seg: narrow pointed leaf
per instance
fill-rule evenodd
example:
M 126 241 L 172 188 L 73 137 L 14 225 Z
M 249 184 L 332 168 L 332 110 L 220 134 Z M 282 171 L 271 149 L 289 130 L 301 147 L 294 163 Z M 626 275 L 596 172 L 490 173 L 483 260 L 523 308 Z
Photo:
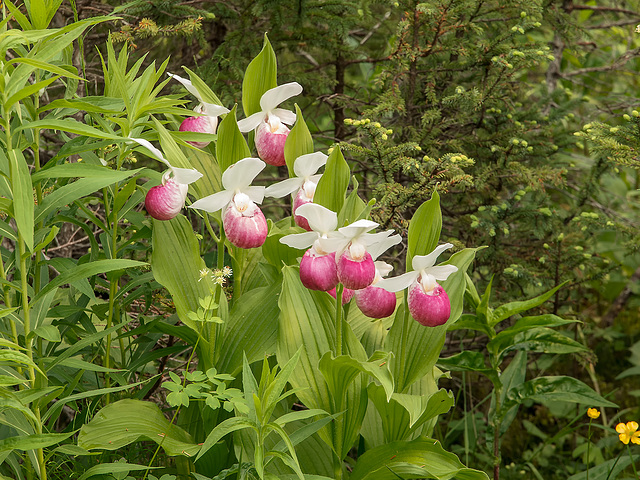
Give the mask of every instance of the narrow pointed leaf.
M 250 151 L 245 139 L 239 129 L 236 119 L 236 114 L 237 104 L 232 109 L 220 123 L 218 130 L 218 140 L 216 146 L 216 154 L 222 173 L 230 166 L 244 158 L 250 157 Z
M 312 136 L 304 119 L 301 111 L 297 104 L 295 104 L 296 118 L 296 122 L 287 137 L 284 149 L 284 154 L 289 176 L 295 177 L 294 167 L 295 161 L 299 156 L 312 153 L 314 149 Z
M 261 51 L 249 64 L 245 72 L 242 88 L 242 99 L 243 109 L 246 117 L 261 111 L 260 100 L 263 94 L 267 91 L 277 86 L 277 62 L 275 53 L 265 33 L 263 47 Z
M 3 452 L 15 450 L 22 450 L 20 451 L 33 450 L 49 447 L 65 440 L 75 433 L 73 431 L 68 433 L 54 434 L 37 434 L 11 437 L 0 440 L 0 452 Z
M 33 250 L 34 234 L 34 204 L 33 189 L 29 169 L 25 159 L 20 151 L 16 150 L 10 150 L 8 154 L 10 164 L 11 186 L 13 197 L 13 211 L 18 231 L 21 235 L 29 251 Z
M 257 425 L 245 418 L 241 417 L 232 417 L 225 420 L 216 426 L 207 437 L 199 453 L 195 460 L 197 460 L 220 440 L 228 434 L 241 429 L 250 428 L 257 431 Z
M 412 218 L 409 225 L 408 236 L 407 271 L 413 269 L 411 259 L 416 255 L 426 255 L 433 251 L 439 241 L 442 224 L 442 216 L 439 201 L 439 194 L 435 190 L 430 201 L 425 202 L 417 209 Z
M 314 197 L 314 202 L 325 207 L 334 212 L 340 212 L 345 201 L 345 196 L 350 178 L 350 170 L 339 147 L 336 146 L 327 160 L 324 174 L 318 183 Z

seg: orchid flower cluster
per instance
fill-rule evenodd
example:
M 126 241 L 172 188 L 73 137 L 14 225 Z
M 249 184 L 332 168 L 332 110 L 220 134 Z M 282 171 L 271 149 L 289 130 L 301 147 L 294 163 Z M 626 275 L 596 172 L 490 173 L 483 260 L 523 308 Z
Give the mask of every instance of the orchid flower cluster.
M 313 202 L 315 191 L 321 176 L 317 171 L 327 163 L 328 155 L 318 152 L 299 156 L 292 165 L 295 176 L 267 187 L 251 185 L 267 164 L 278 166 L 285 165 L 284 146 L 290 130 L 285 124 L 292 125 L 296 119 L 295 113 L 278 107 L 280 103 L 302 92 L 300 84 L 293 82 L 267 90 L 260 99 L 261 110 L 238 122 L 238 129 L 244 133 L 255 129 L 255 144 L 259 158 L 244 158 L 229 166 L 222 174 L 223 190 L 195 201 L 190 207 L 212 213 L 222 210 L 222 224 L 227 240 L 234 246 L 245 249 L 261 247 L 268 235 L 268 224 L 259 206 L 266 197 L 293 196 L 293 217 L 296 224 L 307 232 L 284 236 L 279 241 L 290 247 L 306 250 L 300 261 L 300 278 L 303 285 L 312 290 L 325 291 L 336 297 L 336 287 L 342 283 L 342 304 L 355 297 L 356 304 L 365 315 L 372 318 L 386 318 L 394 313 L 396 305 L 396 292 L 409 288 L 408 307 L 412 317 L 424 326 L 442 326 L 449 318 L 451 309 L 448 295 L 439 284 L 458 269 L 452 265 L 434 266 L 438 256 L 453 245 L 441 245 L 428 255 L 412 257 L 415 270 L 393 278 L 383 278 L 391 272 L 392 266 L 376 259 L 389 248 L 401 242 L 401 237 L 392 230 L 371 233 L 379 224 L 363 218 L 339 229 L 337 213 Z M 164 158 L 163 154 L 146 140 L 132 138 L 170 168 L 163 178 L 162 185 L 150 189 L 145 200 L 148 213 L 157 220 L 167 220 L 176 216 L 184 205 L 189 184 L 203 176 L 195 170 L 175 168 Z M 188 118 L 181 123 L 180 130 L 215 134 L 219 115 L 230 112 L 225 107 L 206 103 L 191 82 L 176 75 L 169 75 L 184 85 L 200 102 L 195 111 L 203 115 Z M 204 148 L 207 143 L 189 142 L 197 148 Z

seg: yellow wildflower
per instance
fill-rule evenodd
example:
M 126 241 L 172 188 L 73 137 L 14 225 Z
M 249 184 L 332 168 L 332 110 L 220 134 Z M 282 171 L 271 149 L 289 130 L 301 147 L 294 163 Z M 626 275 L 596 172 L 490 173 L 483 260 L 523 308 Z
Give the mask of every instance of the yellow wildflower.
M 619 423 L 616 427 L 616 432 L 619 433 L 619 440 L 625 444 L 629 444 L 630 441 L 636 444 L 640 444 L 640 432 L 637 431 L 639 427 L 638 423 L 634 421 L 625 423 Z
M 599 412 L 596 408 L 589 408 L 587 411 L 588 418 L 595 419 L 599 418 L 600 414 L 600 410 Z

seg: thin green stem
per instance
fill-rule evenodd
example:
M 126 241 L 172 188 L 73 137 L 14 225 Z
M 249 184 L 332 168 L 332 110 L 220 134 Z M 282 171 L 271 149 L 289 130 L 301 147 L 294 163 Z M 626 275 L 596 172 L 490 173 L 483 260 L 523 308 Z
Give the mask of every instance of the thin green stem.
M 401 346 L 399 354 L 399 365 L 400 373 L 399 380 L 402 386 L 402 389 L 404 389 L 405 375 L 406 353 L 406 348 L 407 344 L 409 315 L 408 302 L 408 293 L 406 288 L 404 294 L 403 314 L 402 318 L 401 329 Z M 401 389 L 398 389 L 398 393 L 401 393 Z
M 343 353 L 343 312 L 342 299 L 344 287 L 340 282 L 336 288 L 336 340 L 335 355 L 340 357 Z
M 591 429 L 592 419 L 590 416 L 589 420 L 588 431 L 588 436 L 587 457 L 587 463 L 586 480 L 589 480 L 590 462 L 590 455 L 591 435 Z
M 634 477 L 635 479 L 639 479 L 638 472 L 637 472 L 633 456 L 630 449 L 630 444 L 627 444 L 626 447 L 627 447 L 627 451 L 629 455 L 631 461 L 631 465 L 634 472 Z

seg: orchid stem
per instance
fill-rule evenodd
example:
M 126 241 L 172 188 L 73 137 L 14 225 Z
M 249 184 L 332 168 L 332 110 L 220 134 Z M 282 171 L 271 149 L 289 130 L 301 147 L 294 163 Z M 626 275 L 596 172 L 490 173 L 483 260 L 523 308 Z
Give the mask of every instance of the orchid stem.
M 339 283 L 336 288 L 336 347 L 335 352 L 336 356 L 341 356 L 342 354 L 343 317 L 343 310 L 342 305 L 343 287 L 342 283 Z

